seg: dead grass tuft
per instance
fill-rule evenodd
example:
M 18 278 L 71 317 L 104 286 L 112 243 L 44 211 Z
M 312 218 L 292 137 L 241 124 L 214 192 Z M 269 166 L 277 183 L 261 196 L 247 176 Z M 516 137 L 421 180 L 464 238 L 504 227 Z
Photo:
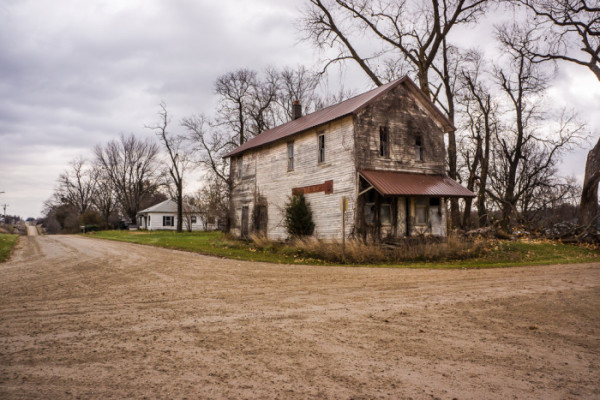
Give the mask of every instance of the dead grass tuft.
M 368 244 L 358 239 L 351 239 L 346 242 L 345 261 L 342 257 L 342 246 L 341 241 L 324 241 L 311 238 L 297 239 L 292 242 L 290 246 L 300 250 L 308 257 L 320 259 L 329 262 L 341 263 L 341 262 L 362 264 L 369 263 L 382 263 L 416 261 L 431 261 L 464 259 L 476 257 L 482 254 L 486 248 L 486 241 L 478 239 L 472 240 L 451 236 L 446 241 L 424 238 L 414 238 L 403 240 L 392 245 L 388 244 Z

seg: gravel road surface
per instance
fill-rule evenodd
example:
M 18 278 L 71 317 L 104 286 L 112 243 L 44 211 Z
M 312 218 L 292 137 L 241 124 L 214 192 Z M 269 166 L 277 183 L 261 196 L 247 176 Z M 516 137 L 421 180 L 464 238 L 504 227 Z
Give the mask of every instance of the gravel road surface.
M 600 263 L 482 270 L 424 270 L 296 266 L 234 261 L 169 250 L 78 236 L 33 236 L 21 238 L 11 261 L 0 265 L 0 399 L 244 399 L 295 399 L 318 398 L 353 399 L 509 399 L 539 399 L 600 398 Z

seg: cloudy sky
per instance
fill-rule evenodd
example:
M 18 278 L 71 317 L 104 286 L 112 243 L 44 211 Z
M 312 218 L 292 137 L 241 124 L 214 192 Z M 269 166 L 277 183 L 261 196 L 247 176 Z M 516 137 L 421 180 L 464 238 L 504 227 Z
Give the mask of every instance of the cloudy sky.
M 174 120 L 199 112 L 210 113 L 215 103 L 213 84 L 218 75 L 243 67 L 259 69 L 269 66 L 319 66 L 319 55 L 307 42 L 301 42 L 297 24 L 303 5 L 301 0 L 104 0 L 1 0 L 0 5 L 0 192 L 0 204 L 8 204 L 7 213 L 25 217 L 41 215 L 43 203 L 52 193 L 58 176 L 77 155 L 90 156 L 93 146 L 131 132 L 141 136 L 153 136 L 144 126 L 155 121 L 159 102 L 165 101 Z M 600 132 L 600 86 L 591 73 L 581 67 L 563 65 L 548 95 L 552 101 L 579 109 L 594 132 Z M 330 79 L 358 92 L 370 89 L 370 83 L 357 71 L 351 67 L 332 75 Z M 582 177 L 587 148 L 574 151 L 563 162 L 564 174 Z M 489 31 L 477 32 L 481 47 L 492 46 Z M 457 32 L 456 41 L 471 45 L 473 32 Z

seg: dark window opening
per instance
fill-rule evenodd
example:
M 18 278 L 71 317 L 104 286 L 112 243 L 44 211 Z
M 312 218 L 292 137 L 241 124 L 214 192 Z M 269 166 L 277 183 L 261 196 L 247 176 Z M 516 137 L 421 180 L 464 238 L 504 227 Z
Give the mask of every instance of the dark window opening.
M 364 212 L 365 223 L 369 225 L 373 224 L 375 220 L 375 203 L 365 203 Z
M 322 134 L 318 136 L 318 162 L 321 163 L 325 162 L 325 136 Z
M 174 226 L 174 217 L 172 216 L 163 216 L 163 226 Z
M 423 161 L 423 149 L 422 140 L 421 136 L 417 136 L 415 139 L 415 160 L 419 161 Z
M 193 224 L 197 223 L 197 219 L 196 216 L 191 216 L 191 223 Z
M 381 204 L 380 207 L 380 223 L 383 225 L 391 225 L 392 221 L 392 219 L 391 204 Z
M 237 168 L 238 178 L 241 179 L 242 179 L 242 173 L 243 161 L 242 157 L 239 157 L 237 161 Z
M 386 158 L 390 156 L 389 147 L 389 136 L 388 127 L 384 126 L 381 126 L 380 129 L 379 134 L 380 138 L 379 155 L 382 157 L 386 157 Z
M 287 144 L 288 167 L 288 171 L 292 171 L 294 168 L 294 143 L 292 142 Z
M 416 198 L 415 201 L 415 225 L 426 225 L 428 222 L 428 198 Z

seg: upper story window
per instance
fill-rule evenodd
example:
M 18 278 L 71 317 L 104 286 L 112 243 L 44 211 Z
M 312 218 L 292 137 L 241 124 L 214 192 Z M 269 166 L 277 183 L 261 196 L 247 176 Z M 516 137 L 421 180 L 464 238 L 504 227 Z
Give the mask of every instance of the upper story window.
M 415 139 L 415 160 L 419 161 L 423 161 L 423 152 L 422 137 L 420 136 L 416 136 Z
M 387 126 L 381 126 L 379 130 L 379 156 L 389 158 L 390 154 L 389 147 L 389 131 Z
M 318 134 L 318 162 L 321 163 L 325 162 L 325 138 L 324 134 L 320 134 L 319 136 Z
M 237 173 L 238 179 L 242 179 L 242 176 L 243 160 L 241 156 L 237 158 Z
M 287 153 L 288 167 L 288 171 L 292 171 L 294 168 L 294 142 L 291 142 L 287 144 Z

